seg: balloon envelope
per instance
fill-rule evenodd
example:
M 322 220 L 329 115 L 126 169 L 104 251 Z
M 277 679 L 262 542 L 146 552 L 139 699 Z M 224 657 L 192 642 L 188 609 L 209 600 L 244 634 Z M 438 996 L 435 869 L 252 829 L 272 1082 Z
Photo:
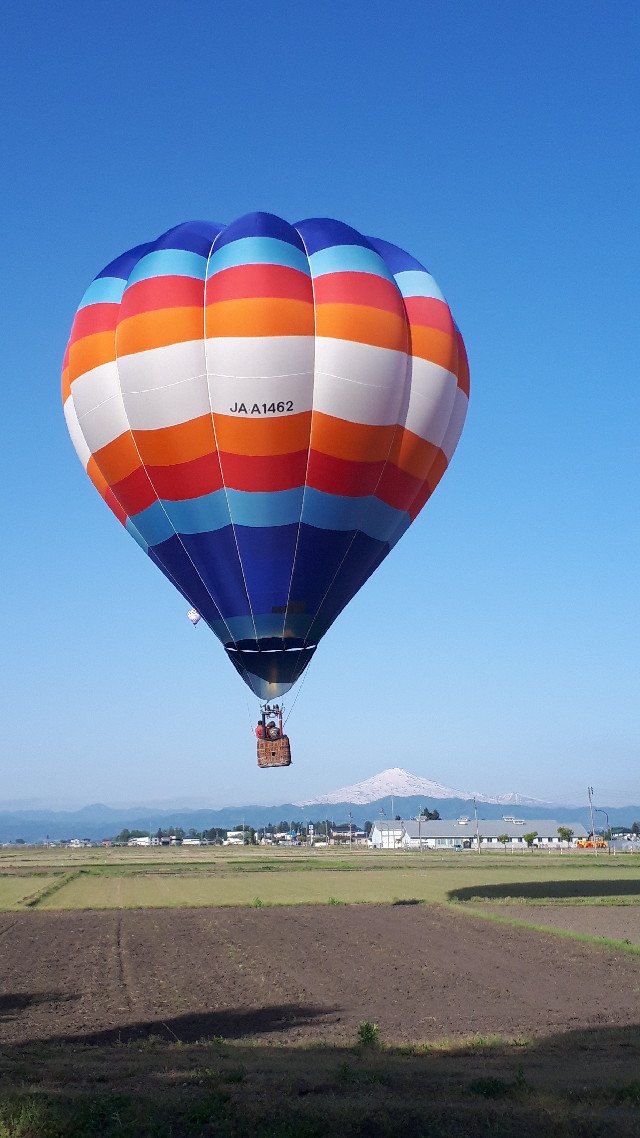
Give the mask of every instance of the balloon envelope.
M 185 223 L 117 258 L 99 273 L 86 292 L 75 317 L 63 367 L 63 401 L 69 432 L 87 473 L 118 519 L 214 632 L 250 688 L 263 699 L 282 695 L 300 677 L 323 634 L 413 521 L 442 477 L 459 439 L 468 405 L 469 377 L 463 341 L 433 276 L 414 258 L 389 242 L 367 237 L 333 219 L 311 219 L 292 225 L 269 213 L 253 213 L 225 226 L 203 221 Z

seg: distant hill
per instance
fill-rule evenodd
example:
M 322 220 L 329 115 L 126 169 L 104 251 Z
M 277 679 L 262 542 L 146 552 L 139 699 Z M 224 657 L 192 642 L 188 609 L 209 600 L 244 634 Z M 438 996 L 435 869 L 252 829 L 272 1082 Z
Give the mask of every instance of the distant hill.
M 184 829 L 235 828 L 244 821 L 249 826 L 260 827 L 269 823 L 329 820 L 338 824 L 351 820 L 360 827 L 366 822 L 398 815 L 405 819 L 415 817 L 424 806 L 438 810 L 443 820 L 474 815 L 474 796 L 470 792 L 452 789 L 394 766 L 368 779 L 311 800 L 272 806 L 246 805 L 219 808 L 191 807 L 187 805 L 115 807 L 102 804 L 92 804 L 76 810 L 14 809 L 0 808 L 0 842 L 14 842 L 18 837 L 27 842 L 81 838 L 96 840 L 114 836 L 124 828 L 144 831 L 180 827 Z M 561 823 L 580 822 L 588 829 L 590 825 L 588 806 L 565 806 L 547 803 L 512 792 L 494 797 L 476 794 L 475 799 L 479 819 L 499 819 L 508 814 L 525 818 L 555 818 Z M 640 820 L 640 805 L 605 807 L 612 825 L 631 825 L 634 820 Z M 600 814 L 598 821 L 601 826 L 604 818 Z

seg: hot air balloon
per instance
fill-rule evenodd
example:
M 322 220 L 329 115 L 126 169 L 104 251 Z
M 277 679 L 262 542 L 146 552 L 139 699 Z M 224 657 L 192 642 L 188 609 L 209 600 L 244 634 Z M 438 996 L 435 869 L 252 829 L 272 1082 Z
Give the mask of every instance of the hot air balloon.
M 243 680 L 261 700 L 278 699 L 301 677 L 324 633 L 405 532 L 435 489 L 455 450 L 468 408 L 469 376 L 463 340 L 434 278 L 414 257 L 387 241 L 365 236 L 340 221 L 318 218 L 292 224 L 261 211 L 224 225 L 202 221 L 186 222 L 116 258 L 99 273 L 85 293 L 75 317 L 63 365 L 63 402 L 69 433 L 88 475 L 117 518 L 188 602 L 192 623 L 201 618 L 217 636 Z

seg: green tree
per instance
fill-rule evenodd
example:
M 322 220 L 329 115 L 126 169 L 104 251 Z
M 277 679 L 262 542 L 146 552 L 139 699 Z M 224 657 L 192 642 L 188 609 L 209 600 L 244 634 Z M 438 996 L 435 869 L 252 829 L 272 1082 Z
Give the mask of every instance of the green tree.
M 502 843 L 506 851 L 506 846 L 509 841 L 509 835 L 506 833 L 502 833 L 497 838 L 498 842 Z
M 528 848 L 530 849 L 533 847 L 535 840 L 538 836 L 538 831 L 532 831 L 527 833 L 523 834 L 523 838 Z
M 636 835 L 640 835 L 640 822 L 634 821 L 631 827 L 630 832 Z
M 557 828 L 557 832 L 561 841 L 570 844 L 574 836 L 574 831 L 570 828 L 566 826 L 560 826 Z
M 440 820 L 440 815 L 438 810 L 430 810 L 425 806 L 420 813 L 420 817 L 426 820 Z

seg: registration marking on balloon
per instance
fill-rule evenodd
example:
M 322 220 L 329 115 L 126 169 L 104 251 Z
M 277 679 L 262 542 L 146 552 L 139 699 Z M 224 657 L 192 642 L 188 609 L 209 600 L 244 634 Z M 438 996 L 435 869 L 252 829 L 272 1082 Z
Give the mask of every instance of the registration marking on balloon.
M 292 225 L 272 214 L 257 211 L 226 225 L 203 221 L 186 222 L 120 255 L 98 274 L 79 304 L 63 365 L 63 403 L 69 433 L 86 472 L 116 517 L 220 640 L 241 677 L 262 700 L 279 698 L 299 680 L 323 635 L 416 518 L 438 484 L 458 444 L 468 405 L 469 376 L 464 343 L 437 283 L 421 263 L 403 249 L 333 219 L 313 218 Z
M 264 403 L 260 405 L 255 403 L 248 407 L 245 403 L 236 404 L 228 409 L 231 414 L 246 415 L 273 415 L 293 412 L 294 406 L 292 399 L 285 402 L 281 401 L 276 404 L 272 403 L 268 404 Z

